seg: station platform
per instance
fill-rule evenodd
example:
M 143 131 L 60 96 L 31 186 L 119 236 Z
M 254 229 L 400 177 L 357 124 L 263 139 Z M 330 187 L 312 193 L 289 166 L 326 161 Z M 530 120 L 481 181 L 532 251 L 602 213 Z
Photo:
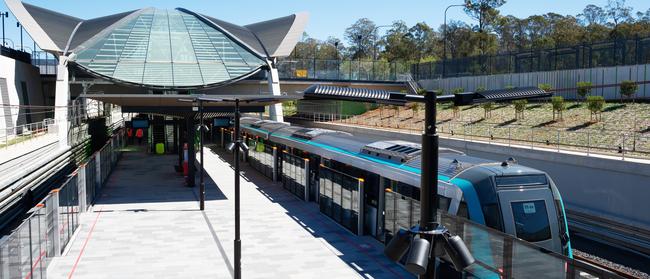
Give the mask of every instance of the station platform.
M 172 169 L 177 157 L 149 155 L 142 152 L 125 152 L 103 189 L 93 209 L 82 215 L 80 228 L 62 256 L 54 259 L 48 270 L 48 278 L 232 278 L 234 227 L 234 173 L 228 161 L 233 155 L 206 150 L 206 211 L 199 211 L 198 187 L 190 188 L 183 186 L 185 180 Z M 413 278 L 409 273 L 383 256 L 381 243 L 371 238 L 355 236 L 319 212 L 316 204 L 303 203 L 280 186 L 271 182 L 242 162 L 241 201 L 242 276 L 246 278 Z

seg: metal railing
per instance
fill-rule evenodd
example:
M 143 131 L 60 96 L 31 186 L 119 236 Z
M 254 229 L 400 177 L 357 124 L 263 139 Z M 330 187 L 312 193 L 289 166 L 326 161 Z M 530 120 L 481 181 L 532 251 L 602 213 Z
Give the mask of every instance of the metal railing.
M 94 154 L 65 180 L 60 187 L 51 191 L 41 202 L 31 209 L 27 218 L 15 229 L 9 234 L 0 239 L 0 278 L 46 278 L 47 267 L 54 256 L 60 256 L 65 249 L 79 225 L 79 218 L 80 212 L 84 212 L 94 203 L 94 199 L 116 164 L 121 154 L 120 149 L 125 143 L 124 133 L 122 129 L 110 139 L 102 149 Z
M 56 123 L 54 119 L 49 119 L 49 118 L 38 122 L 26 124 L 21 125 L 13 127 L 3 128 L 0 129 L 0 147 L 4 147 L 6 148 L 10 145 L 28 141 L 36 137 L 44 135 L 49 133 L 56 132 L 55 129 L 52 129 L 52 125 Z
M 624 160 L 631 157 L 642 158 L 650 158 L 650 135 L 636 131 L 622 131 L 598 129 L 586 129 L 582 131 L 572 131 L 554 128 L 519 126 L 507 126 L 501 127 L 493 123 L 478 123 L 471 121 L 439 121 L 437 132 L 450 138 L 461 139 L 467 141 L 482 141 L 491 144 L 500 144 L 519 147 L 559 152 L 566 150 L 580 151 L 589 156 L 597 154 L 619 157 Z M 317 113 L 301 112 L 291 117 L 316 122 L 328 122 L 382 129 L 394 130 L 396 132 L 415 134 L 421 134 L 423 130 L 423 122 L 414 118 L 400 120 L 393 115 L 373 116 L 347 115 L 331 113 Z

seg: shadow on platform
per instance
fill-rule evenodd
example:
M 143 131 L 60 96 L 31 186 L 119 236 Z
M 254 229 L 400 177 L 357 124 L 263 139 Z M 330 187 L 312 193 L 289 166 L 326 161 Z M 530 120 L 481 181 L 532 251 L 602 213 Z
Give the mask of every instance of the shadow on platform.
M 256 185 L 259 192 L 272 202 L 278 204 L 284 208 L 288 216 L 315 238 L 322 238 L 335 249 L 340 259 L 348 265 L 362 277 L 367 278 L 411 278 L 414 277 L 396 264 L 388 260 L 383 254 L 383 244 L 370 236 L 358 237 L 326 216 L 320 213 L 318 204 L 313 202 L 305 202 L 284 189 L 281 183 L 272 181 L 258 172 L 245 162 L 241 162 L 241 176 L 243 180 L 250 181 Z M 232 163 L 233 155 L 218 148 L 210 148 L 220 159 L 229 163 L 232 169 Z

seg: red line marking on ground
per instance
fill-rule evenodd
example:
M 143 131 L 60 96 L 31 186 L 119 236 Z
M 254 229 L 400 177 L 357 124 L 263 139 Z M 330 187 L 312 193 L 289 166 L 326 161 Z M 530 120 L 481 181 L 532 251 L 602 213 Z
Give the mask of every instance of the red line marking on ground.
M 103 207 L 97 212 L 97 215 L 89 231 L 86 239 L 72 268 L 67 278 L 70 279 L 73 275 L 81 258 L 86 247 L 92 235 L 93 231 L 102 211 Z
M 30 271 L 26 277 L 24 278 L 26 279 L 30 279 L 32 275 L 33 271 L 38 264 L 42 258 L 46 251 L 44 250 L 42 250 L 39 256 L 35 262 L 34 262 Z

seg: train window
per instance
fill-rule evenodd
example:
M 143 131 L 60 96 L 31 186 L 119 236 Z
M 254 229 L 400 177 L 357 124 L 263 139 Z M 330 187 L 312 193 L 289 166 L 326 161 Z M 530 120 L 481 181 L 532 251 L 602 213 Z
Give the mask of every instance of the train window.
M 468 219 L 469 219 L 468 209 L 467 204 L 465 201 L 461 201 L 459 205 L 457 216 L 462 217 Z
M 501 212 L 497 203 L 491 203 L 483 206 L 483 211 L 485 219 L 485 222 L 487 226 L 498 230 L 503 231 L 501 220 Z
M 538 200 L 534 201 L 511 202 L 511 204 L 516 232 L 516 236 L 530 242 L 537 242 L 546 240 L 551 238 L 551 233 L 547 211 L 545 202 L 542 200 Z
M 503 176 L 495 177 L 496 183 L 498 187 L 519 186 L 547 185 L 546 175 L 541 174 L 539 175 L 527 175 L 507 176 Z
M 448 211 L 450 206 L 451 199 L 447 197 L 442 196 L 438 196 L 438 209 L 445 211 Z

